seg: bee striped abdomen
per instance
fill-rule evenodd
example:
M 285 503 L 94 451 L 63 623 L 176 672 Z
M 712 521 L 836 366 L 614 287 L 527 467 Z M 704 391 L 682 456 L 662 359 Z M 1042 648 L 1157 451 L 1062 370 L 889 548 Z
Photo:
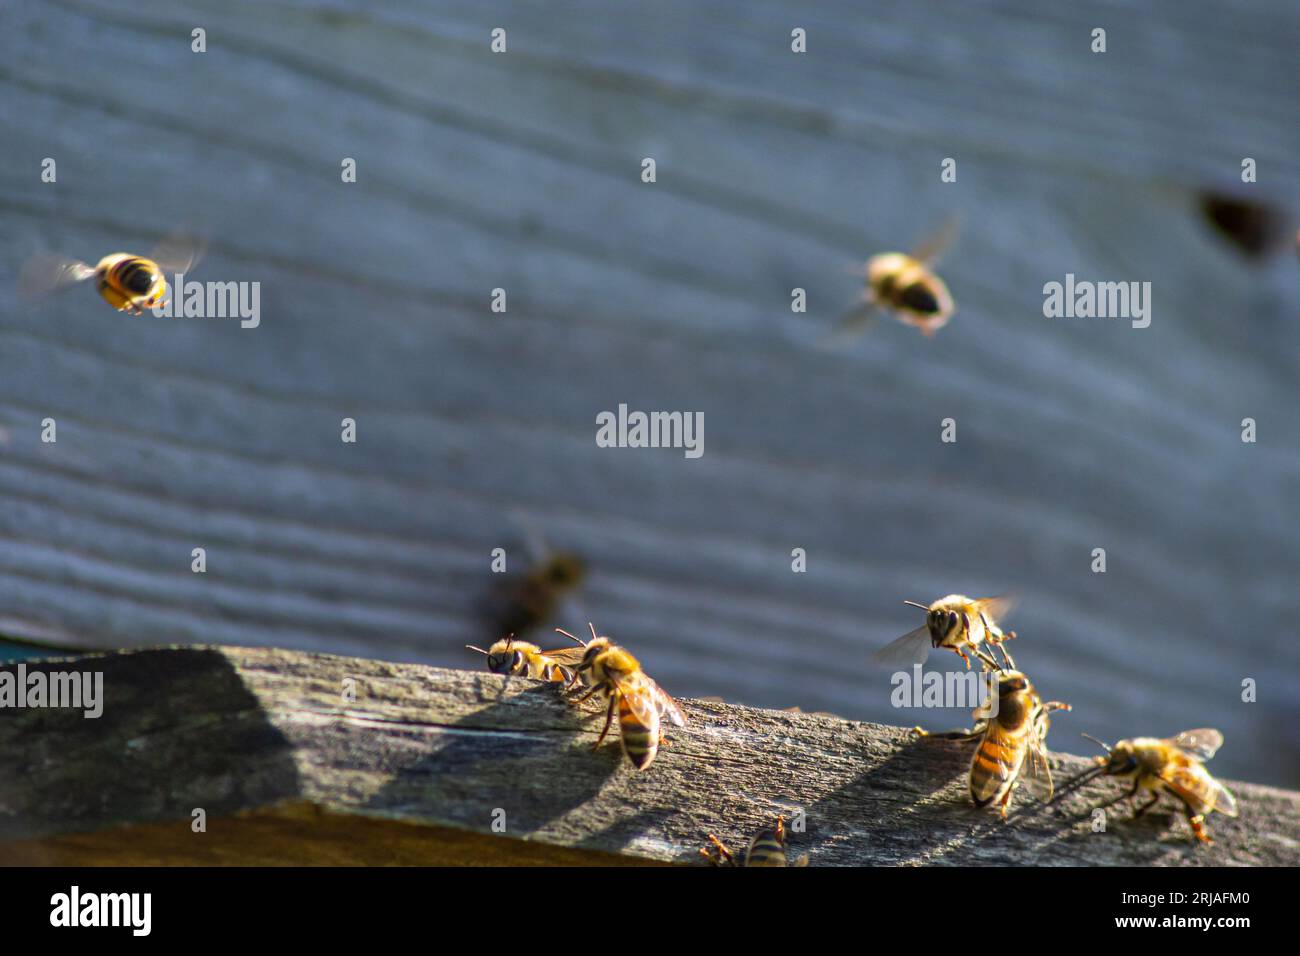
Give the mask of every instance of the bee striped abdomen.
M 784 844 L 772 830 L 766 830 L 759 834 L 753 841 L 746 854 L 745 867 L 782 867 L 787 866 L 786 850 Z
M 638 770 L 645 769 L 655 758 L 659 745 L 659 728 L 657 720 L 653 721 L 654 726 L 645 725 L 634 713 L 624 697 L 619 697 L 618 712 L 621 742 L 624 753 Z

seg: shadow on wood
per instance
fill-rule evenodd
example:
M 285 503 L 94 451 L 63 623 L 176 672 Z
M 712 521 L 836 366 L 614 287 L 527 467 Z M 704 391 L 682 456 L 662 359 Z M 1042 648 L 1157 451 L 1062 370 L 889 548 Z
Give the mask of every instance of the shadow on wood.
M 790 832 L 791 852 L 810 854 L 812 865 L 953 864 L 1113 865 L 1254 864 L 1293 865 L 1300 861 L 1300 794 L 1235 782 L 1240 818 L 1211 817 L 1212 846 L 1193 846 L 1181 815 L 1163 808 L 1133 823 L 1112 814 L 1103 833 L 1091 832 L 1089 810 L 1117 794 L 1116 785 L 1094 783 L 1049 806 L 1018 795 L 1009 822 L 968 805 L 965 782 L 970 750 L 954 743 L 916 740 L 907 730 L 822 715 L 760 710 L 718 703 L 682 701 L 688 720 L 646 772 L 632 771 L 615 740 L 591 750 L 603 715 L 566 704 L 554 684 L 421 666 L 278 650 L 221 647 L 157 649 L 5 666 L 0 671 L 97 670 L 104 674 L 105 709 L 97 720 L 60 709 L 0 710 L 0 862 L 12 864 L 602 864 L 696 863 L 708 832 L 740 844 L 779 813 L 793 818 L 801 809 L 806 828 Z M 1090 765 L 1085 758 L 1056 754 L 1051 761 L 1058 778 Z M 206 812 L 203 833 L 190 826 L 196 807 Z M 1058 720 L 1057 739 L 1069 733 L 1067 714 Z

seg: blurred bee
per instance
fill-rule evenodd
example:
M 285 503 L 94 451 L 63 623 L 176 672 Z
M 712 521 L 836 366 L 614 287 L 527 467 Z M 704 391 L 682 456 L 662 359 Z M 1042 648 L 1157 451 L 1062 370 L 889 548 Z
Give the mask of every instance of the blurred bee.
M 770 867 L 806 867 L 810 858 L 805 853 L 791 864 L 787 860 L 787 838 L 783 816 L 778 815 L 775 826 L 761 831 L 752 839 L 745 852 L 742 863 L 737 863 L 729 849 L 713 834 L 706 835 L 713 846 L 702 848 L 699 852 L 711 865 L 718 866 Z
M 145 257 L 119 251 L 105 256 L 94 267 L 78 260 L 47 254 L 38 254 L 27 261 L 20 274 L 20 292 L 29 301 L 93 278 L 100 295 L 116 309 L 137 316 L 165 301 L 167 292 L 166 273 L 185 273 L 197 263 L 200 253 L 199 243 L 192 237 L 178 233 L 162 241 Z
M 535 644 L 517 640 L 511 635 L 494 643 L 487 651 L 469 644 L 465 647 L 486 656 L 488 669 L 494 673 L 525 677 L 555 682 L 572 683 L 575 678 L 575 670 L 585 652 L 585 643 L 573 637 L 578 646 L 556 650 L 544 651 Z
M 593 749 L 598 748 L 608 733 L 616 708 L 619 716 L 620 737 L 623 751 L 636 770 L 643 770 L 653 761 L 662 742 L 661 718 L 665 717 L 679 728 L 685 725 L 685 719 L 675 702 L 648 677 L 632 655 L 603 636 L 597 636 L 594 625 L 589 624 L 593 639 L 586 644 L 584 655 L 576 670 L 576 679 L 586 681 L 591 687 L 573 703 L 581 703 L 597 693 L 603 693 L 609 701 L 604 727 Z M 574 635 L 559 631 L 574 640 L 578 640 Z
M 975 710 L 976 725 L 972 730 L 933 735 L 917 728 L 921 736 L 943 739 L 981 740 L 972 758 L 969 780 L 969 790 L 973 802 L 978 808 L 996 804 L 1005 820 L 1012 795 L 1023 776 L 1045 802 L 1051 799 L 1053 786 L 1050 770 L 1046 757 L 1046 740 L 1050 725 L 1049 712 L 1060 709 L 1069 710 L 1071 705 L 1055 701 L 1044 703 L 1026 676 L 1018 671 L 1002 671 L 998 677 L 997 713 L 992 713 L 990 700 Z
M 1163 791 L 1171 793 L 1181 802 L 1195 839 L 1205 843 L 1213 842 L 1205 827 L 1205 816 L 1216 810 L 1230 817 L 1238 816 L 1236 800 L 1229 790 L 1211 776 L 1202 763 L 1215 755 L 1224 740 L 1217 729 L 1203 728 L 1183 732 L 1171 738 L 1137 738 L 1122 740 L 1112 747 L 1088 735 L 1084 735 L 1107 750 L 1107 756 L 1096 758 L 1097 766 L 1071 781 L 1075 786 L 1099 774 L 1133 781 L 1132 789 L 1102 806 L 1107 807 L 1125 798 L 1135 802 L 1139 790 L 1152 791 L 1151 799 L 1135 810 L 1134 819 L 1138 818 L 1158 802 Z
M 947 323 L 955 312 L 955 306 L 946 284 L 931 270 L 956 234 L 957 220 L 953 218 L 911 253 L 887 252 L 873 256 L 866 264 L 864 301 L 844 317 L 832 335 L 833 342 L 842 343 L 862 333 L 881 308 L 890 312 L 900 321 L 917 328 L 928 338 Z
M 543 550 L 539 560 L 523 574 L 508 582 L 503 598 L 490 611 L 493 617 L 494 633 L 525 634 L 549 622 L 563 600 L 578 588 L 585 576 L 585 566 L 581 559 L 569 552 L 552 552 Z
M 1015 631 L 1002 631 L 995 621 L 1010 612 L 1014 602 L 1007 596 L 979 599 L 953 594 L 942 598 L 927 606 L 909 600 L 903 603 L 926 611 L 925 623 L 875 652 L 872 657 L 876 663 L 889 666 L 909 665 L 924 662 L 931 648 L 943 647 L 953 650 L 970 668 L 969 651 L 992 669 L 1015 668 L 1014 663 L 1002 642 L 1015 638 Z M 999 648 L 1005 664 L 998 664 L 991 653 L 983 645 Z

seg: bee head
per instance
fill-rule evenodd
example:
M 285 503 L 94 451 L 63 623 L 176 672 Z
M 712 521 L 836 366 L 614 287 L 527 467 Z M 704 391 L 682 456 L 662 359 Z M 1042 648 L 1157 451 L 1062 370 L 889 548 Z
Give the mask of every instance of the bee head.
M 591 669 L 595 658 L 600 654 L 610 649 L 612 645 L 608 637 L 594 636 L 592 640 L 587 644 L 583 659 L 577 670 L 583 671 Z
M 943 608 L 933 608 L 928 613 L 928 626 L 934 646 L 939 646 L 945 638 L 958 629 L 960 625 L 960 615 L 954 610 Z
M 467 645 L 467 648 L 486 655 L 488 668 L 492 673 L 513 674 L 521 673 L 526 668 L 526 657 L 523 650 L 533 646 L 517 640 L 511 635 L 506 638 L 497 641 L 487 650 Z
M 1131 741 L 1121 740 L 1109 752 L 1107 756 L 1096 758 L 1105 775 L 1124 775 L 1132 772 L 1138 768 L 1139 761 L 1134 747 Z

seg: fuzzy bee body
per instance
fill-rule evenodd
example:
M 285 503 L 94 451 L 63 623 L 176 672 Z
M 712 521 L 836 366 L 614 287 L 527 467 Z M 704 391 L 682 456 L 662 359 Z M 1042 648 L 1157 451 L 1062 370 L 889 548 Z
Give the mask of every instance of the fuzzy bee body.
M 175 233 L 159 244 L 147 257 L 119 251 L 105 256 L 93 267 L 76 259 L 47 255 L 33 256 L 24 266 L 19 280 L 24 298 L 33 299 L 86 280 L 94 279 L 97 292 L 114 308 L 132 315 L 141 315 L 145 309 L 151 309 L 165 301 L 167 293 L 166 272 L 186 272 L 197 261 L 200 251 L 198 242 L 186 233 Z
M 575 678 L 576 667 L 581 661 L 585 648 L 580 640 L 577 647 L 548 651 L 543 651 L 537 644 L 516 640 L 513 635 L 495 642 L 487 651 L 467 644 L 467 648 L 486 655 L 488 669 L 494 673 L 525 677 L 553 682 L 571 683 Z
M 595 747 L 599 747 L 607 734 L 617 710 L 622 750 L 637 771 L 647 768 L 654 759 L 662 742 L 662 718 L 680 727 L 685 725 L 685 719 L 675 702 L 645 674 L 636 658 L 624 649 L 597 634 L 592 625 L 592 640 L 586 644 L 582 660 L 575 669 L 575 681 L 584 681 L 591 686 L 576 702 L 584 701 L 599 692 L 608 700 L 606 720 Z M 560 631 L 575 640 L 574 636 Z
M 957 232 L 957 219 L 951 219 L 910 253 L 891 251 L 874 255 L 866 263 L 863 276 L 865 289 L 862 301 L 842 318 L 831 337 L 832 341 L 843 342 L 856 338 L 872 321 L 879 310 L 887 311 L 904 324 L 917 328 L 927 337 L 932 336 L 950 320 L 957 308 L 946 284 L 932 269 Z
M 909 601 L 904 603 L 926 610 L 926 623 L 883 647 L 872 656 L 876 662 L 887 665 L 899 665 L 923 662 L 932 648 L 945 648 L 953 651 L 970 667 L 968 653 L 978 657 L 987 667 L 995 669 L 1014 668 L 1014 662 L 1003 646 L 1004 642 L 1015 637 L 1015 631 L 1003 631 L 996 621 L 1010 611 L 1012 601 L 1008 596 L 974 599 L 958 594 L 952 594 L 939 599 L 928 606 Z M 998 664 L 988 647 L 997 647 L 1003 657 L 1004 664 Z
M 971 730 L 932 734 L 917 728 L 920 736 L 979 742 L 971 761 L 968 783 L 971 800 L 978 807 L 997 806 L 1002 817 L 1006 818 L 1012 796 L 1022 780 L 1029 781 L 1044 801 L 1051 800 L 1053 784 L 1046 756 L 1046 739 L 1050 725 L 1049 712 L 1059 709 L 1070 710 L 1070 704 L 1054 701 L 1044 702 L 1026 676 L 1022 672 L 1005 670 L 998 673 L 997 710 L 993 709 L 991 700 L 974 710 L 975 726 Z
M 549 554 L 515 581 L 501 606 L 494 613 L 495 633 L 525 634 L 550 621 L 561 600 L 579 586 L 585 575 L 585 565 L 576 555 L 566 552 L 555 552 Z
M 1130 791 L 1117 798 L 1135 800 L 1140 790 L 1151 793 L 1151 799 L 1135 811 L 1134 818 L 1139 817 L 1158 802 L 1163 793 L 1168 792 L 1181 802 L 1194 838 L 1205 843 L 1213 842 L 1205 826 L 1205 817 L 1215 810 L 1235 818 L 1238 813 L 1235 797 L 1205 769 L 1204 762 L 1212 757 L 1223 743 L 1222 733 L 1212 728 L 1202 728 L 1183 732 L 1171 738 L 1136 738 L 1120 741 L 1113 747 L 1108 747 L 1108 756 L 1096 758 L 1098 766 L 1093 772 L 1133 782 Z
M 700 853 L 708 862 L 716 866 L 766 867 L 807 866 L 809 858 L 805 853 L 792 864 L 787 861 L 787 838 L 783 816 L 778 815 L 775 826 L 759 831 L 750 842 L 741 862 L 737 863 L 729 849 L 714 834 L 707 834 L 712 846 L 701 849 Z
M 986 708 L 977 709 L 975 716 L 984 723 L 982 737 L 972 759 L 969 778 L 969 789 L 972 801 L 977 807 L 996 805 L 1005 820 L 1013 792 L 1018 786 L 1028 764 L 1029 774 L 1042 785 L 1045 800 L 1051 798 L 1052 782 L 1045 755 L 1046 739 L 1050 725 L 1049 712 L 1056 709 L 1069 709 L 1069 705 L 1058 702 L 1044 702 L 1024 674 L 1014 671 L 1001 673 L 999 677 L 997 714 L 991 715 Z

